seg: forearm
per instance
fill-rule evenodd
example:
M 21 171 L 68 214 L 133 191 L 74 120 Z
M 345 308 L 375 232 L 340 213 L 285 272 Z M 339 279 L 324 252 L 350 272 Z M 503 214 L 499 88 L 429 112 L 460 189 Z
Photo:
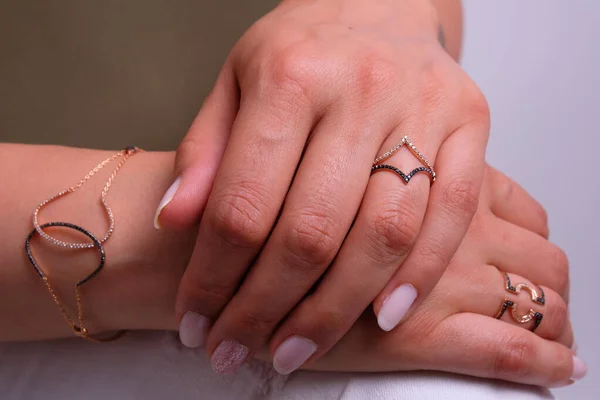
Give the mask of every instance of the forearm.
M 390 2 L 402 2 L 399 7 L 394 7 L 395 12 L 390 14 L 388 9 L 393 7 L 387 6 L 385 1 L 361 0 L 338 0 L 338 12 L 355 17 L 368 17 L 375 9 L 382 9 L 386 18 L 391 18 L 396 22 L 401 24 L 409 30 L 414 30 L 414 25 L 429 26 L 433 21 L 435 25 L 435 33 L 450 56 L 458 61 L 461 52 L 463 27 L 462 12 L 462 0 L 386 0 Z M 307 2 L 309 0 L 285 0 L 281 2 L 290 4 Z M 321 1 L 334 1 L 332 0 L 317 0 Z
M 154 229 L 152 225 L 153 214 L 161 196 L 172 181 L 173 153 L 158 153 L 142 152 L 130 158 L 117 177 L 108 196 L 116 221 L 115 232 L 105 244 L 107 262 L 99 275 L 81 288 L 88 326 L 95 332 L 122 329 L 175 329 L 173 306 L 178 284 L 191 253 L 194 237 L 193 232 L 168 233 Z M 0 145 L 0 181 L 3 187 L 0 202 L 0 252 L 2 258 L 0 276 L 0 341 L 31 340 L 72 336 L 72 332 L 63 319 L 41 280 L 35 273 L 25 254 L 24 239 L 32 229 L 32 212 L 40 202 L 77 182 L 94 166 L 113 152 L 46 146 Z M 40 222 L 59 221 L 71 222 L 86 228 L 99 237 L 107 230 L 107 222 L 99 200 L 103 185 L 111 170 L 109 165 L 78 191 L 48 206 L 40 213 Z M 38 237 L 32 243 L 32 248 L 39 263 L 55 285 L 70 312 L 74 316 L 73 284 L 98 264 L 97 253 L 93 251 L 69 251 L 50 245 Z M 56 229 L 51 232 L 58 236 L 60 231 Z M 79 235 L 70 239 L 83 240 Z

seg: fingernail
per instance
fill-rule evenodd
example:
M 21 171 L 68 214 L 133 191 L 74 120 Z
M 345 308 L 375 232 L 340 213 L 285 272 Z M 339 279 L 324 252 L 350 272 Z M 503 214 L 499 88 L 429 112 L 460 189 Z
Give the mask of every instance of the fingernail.
M 162 227 L 160 224 L 159 218 L 162 211 L 169 203 L 174 197 L 181 182 L 181 177 L 178 177 L 168 189 L 163 197 L 160 202 L 155 214 L 154 219 L 154 227 L 157 229 L 161 229 Z
M 588 369 L 586 365 L 583 360 L 576 356 L 573 356 L 573 371 L 571 379 L 576 381 L 581 379 L 587 375 Z
M 299 336 L 292 336 L 285 340 L 276 350 L 274 355 L 273 364 L 274 368 L 279 374 L 286 375 L 296 370 L 307 360 L 314 354 L 317 349 L 317 345 L 312 341 L 306 338 Z
M 393 291 L 384 302 L 377 318 L 378 325 L 385 331 L 389 331 L 395 328 L 405 315 L 413 303 L 417 296 L 417 291 L 411 284 L 403 284 Z
M 184 346 L 192 348 L 200 347 L 204 345 L 207 332 L 210 323 L 207 318 L 195 312 L 189 311 L 183 317 L 179 326 L 179 336 L 181 341 Z
M 248 356 L 249 352 L 249 348 L 241 344 L 234 340 L 229 339 L 221 342 L 211 357 L 211 361 L 213 369 L 216 373 L 223 374 L 234 374 L 244 362 Z

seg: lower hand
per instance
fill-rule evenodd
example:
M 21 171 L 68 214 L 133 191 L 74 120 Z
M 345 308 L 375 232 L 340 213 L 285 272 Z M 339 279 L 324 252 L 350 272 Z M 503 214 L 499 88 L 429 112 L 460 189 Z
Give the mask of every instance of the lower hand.
M 437 370 L 549 387 L 564 386 L 585 375 L 586 367 L 571 349 L 573 342 L 573 333 L 568 314 L 568 262 L 564 253 L 546 239 L 548 231 L 544 210 L 523 189 L 496 170 L 488 167 L 479 208 L 463 242 L 439 283 L 423 304 L 399 327 L 387 333 L 377 329 L 373 312 L 366 311 L 341 342 L 320 359 L 306 365 L 307 369 L 353 371 Z M 506 299 L 516 302 L 518 314 L 523 315 L 532 309 L 543 314 L 542 321 L 534 332 L 529 331 L 534 322 L 519 324 L 512 319 L 509 308 L 500 321 L 494 318 Z M 505 280 L 500 271 L 507 272 L 513 285 L 524 283 L 538 291 L 542 288 L 545 295 L 545 305 L 533 303 L 529 292 L 523 289 L 519 296 L 505 290 Z M 272 353 L 285 334 L 276 336 L 271 347 Z M 291 359 L 285 359 L 286 367 L 299 364 Z M 375 304 L 376 311 L 382 307 L 380 302 Z

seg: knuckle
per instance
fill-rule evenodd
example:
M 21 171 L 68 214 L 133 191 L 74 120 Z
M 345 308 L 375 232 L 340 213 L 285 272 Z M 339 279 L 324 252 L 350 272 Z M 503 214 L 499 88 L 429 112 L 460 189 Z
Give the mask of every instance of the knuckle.
M 505 341 L 497 350 L 493 364 L 493 376 L 497 378 L 503 378 L 522 379 L 526 378 L 532 373 L 531 368 L 531 360 L 535 360 L 536 350 L 530 338 L 523 335 L 515 335 L 509 340 Z
M 490 110 L 489 105 L 483 93 L 475 83 L 469 79 L 468 84 L 464 85 L 464 99 L 462 113 L 469 121 L 481 123 L 489 129 L 484 130 L 489 133 L 490 117 Z
M 268 234 L 269 228 L 266 221 L 268 221 L 267 208 L 262 194 L 257 190 L 252 188 L 252 184 L 243 184 L 219 194 L 215 195 L 215 210 L 211 213 L 210 224 L 213 232 L 218 236 L 226 243 L 233 247 L 250 248 L 259 247 Z
M 201 305 L 207 317 L 212 317 L 218 315 L 226 304 L 228 303 L 235 290 L 235 287 L 225 284 L 220 284 L 217 282 L 208 282 L 206 279 L 199 279 L 187 280 L 186 291 L 186 303 Z
M 328 264 L 334 257 L 337 251 L 338 245 L 337 235 L 335 234 L 336 228 L 336 219 L 333 213 L 321 210 L 313 209 L 306 209 L 301 211 L 298 215 L 290 218 L 293 221 L 290 229 L 283 235 L 282 240 L 285 247 L 289 254 L 291 254 L 295 260 L 294 264 L 309 267 L 318 267 L 324 264 Z
M 492 175 L 493 176 L 494 184 L 498 198 L 505 202 L 507 202 L 512 198 L 515 191 L 515 183 L 510 179 L 503 174 L 496 170 Z
M 273 50 L 271 56 L 267 58 L 267 64 L 264 68 L 267 72 L 268 77 L 276 91 L 286 93 L 288 97 L 304 100 L 311 97 L 312 93 L 318 86 L 320 64 L 318 60 L 311 56 L 307 45 L 303 43 L 298 43 Z
M 236 324 L 239 328 L 238 331 L 243 332 L 250 332 L 262 334 L 266 334 L 270 332 L 276 325 L 278 321 L 273 317 L 268 315 L 249 311 L 246 311 L 241 313 L 236 316 Z
M 420 227 L 420 221 L 413 208 L 405 205 L 399 205 L 404 203 L 400 203 L 386 202 L 372 207 L 373 213 L 368 219 L 366 236 L 372 248 L 370 252 L 371 257 L 379 264 L 387 264 L 408 253 L 417 237 Z
M 443 203 L 447 209 L 456 214 L 463 215 L 468 215 L 470 219 L 475 213 L 478 207 L 479 201 L 479 188 L 475 182 L 471 179 L 466 177 L 455 177 L 449 179 L 442 189 L 442 195 Z
M 400 74 L 398 69 L 398 65 L 385 55 L 380 49 L 376 51 L 366 52 L 359 57 L 359 61 L 354 72 L 354 78 L 356 82 L 356 87 L 362 99 L 370 100 L 390 91 L 392 89 L 398 87 Z
M 549 317 L 548 326 L 548 338 L 553 340 L 559 337 L 563 331 L 566 323 L 568 314 L 567 307 L 566 303 L 561 299 L 552 302 L 547 309 L 547 313 Z

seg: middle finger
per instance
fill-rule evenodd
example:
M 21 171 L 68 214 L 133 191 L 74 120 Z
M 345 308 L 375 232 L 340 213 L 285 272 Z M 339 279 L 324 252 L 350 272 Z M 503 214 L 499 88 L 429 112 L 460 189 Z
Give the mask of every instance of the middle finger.
M 279 322 L 306 294 L 333 260 L 351 225 L 361 201 L 369 176 L 371 162 L 388 128 L 376 119 L 366 117 L 362 119 L 348 113 L 349 108 L 341 105 L 334 108 L 322 119 L 314 130 L 287 197 L 280 217 L 270 237 L 241 287 L 214 324 L 207 342 L 207 348 L 217 372 L 230 372 L 240 365 L 240 359 L 233 363 L 226 361 L 233 358 L 229 346 L 244 347 L 252 351 L 259 350 L 266 342 Z M 227 370 L 219 366 L 227 364 Z

